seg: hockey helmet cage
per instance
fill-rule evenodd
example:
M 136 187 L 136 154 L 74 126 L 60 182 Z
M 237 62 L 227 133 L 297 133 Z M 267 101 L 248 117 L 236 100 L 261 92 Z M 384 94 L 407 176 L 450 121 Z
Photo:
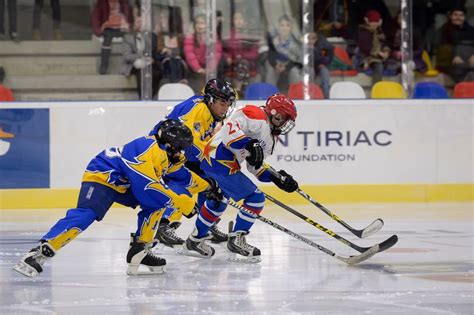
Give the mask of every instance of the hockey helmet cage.
M 297 111 L 294 103 L 291 99 L 286 96 L 278 93 L 273 95 L 268 98 L 265 105 L 264 110 L 270 118 L 278 114 L 282 122 L 280 126 L 274 126 L 273 134 L 278 135 L 283 135 L 288 133 L 294 128 L 297 115 Z

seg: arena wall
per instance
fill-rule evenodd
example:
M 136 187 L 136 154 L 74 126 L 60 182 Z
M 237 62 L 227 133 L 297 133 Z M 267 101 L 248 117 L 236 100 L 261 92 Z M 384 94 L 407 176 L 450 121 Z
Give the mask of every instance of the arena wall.
M 299 101 L 297 126 L 289 135 L 283 138 L 268 162 L 278 169 L 285 169 L 299 181 L 304 190 L 315 196 L 322 202 L 465 202 L 474 200 L 473 191 L 473 117 L 474 99 L 462 100 L 379 100 Z M 78 102 L 56 103 L 3 103 L 0 112 L 0 208 L 26 208 L 69 207 L 74 205 L 83 171 L 90 159 L 105 148 L 124 144 L 147 133 L 175 102 Z M 262 185 L 263 190 L 292 203 L 305 202 L 299 195 L 280 192 L 271 185 Z M 265 103 L 240 101 L 239 107 L 248 103 L 260 105 Z

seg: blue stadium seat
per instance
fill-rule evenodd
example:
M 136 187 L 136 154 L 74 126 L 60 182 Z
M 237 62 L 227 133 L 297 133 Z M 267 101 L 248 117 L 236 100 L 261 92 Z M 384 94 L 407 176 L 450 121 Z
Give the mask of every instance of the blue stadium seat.
M 440 84 L 436 82 L 420 82 L 415 85 L 412 96 L 413 99 L 445 99 L 449 98 L 448 94 L 445 88 Z
M 278 88 L 273 85 L 269 83 L 250 83 L 247 87 L 245 91 L 244 99 L 251 100 L 265 100 L 270 96 L 276 93 L 278 93 Z

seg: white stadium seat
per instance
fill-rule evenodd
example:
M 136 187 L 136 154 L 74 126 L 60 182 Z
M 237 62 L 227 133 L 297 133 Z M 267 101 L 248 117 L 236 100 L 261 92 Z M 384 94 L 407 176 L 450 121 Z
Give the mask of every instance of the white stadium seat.
M 330 89 L 329 98 L 332 99 L 365 99 L 366 95 L 362 87 L 358 83 L 349 81 L 340 81 L 342 82 L 337 82 L 332 85 Z
M 158 100 L 183 100 L 195 95 L 195 93 L 191 87 L 185 84 L 181 83 L 169 83 L 162 85 L 158 92 Z

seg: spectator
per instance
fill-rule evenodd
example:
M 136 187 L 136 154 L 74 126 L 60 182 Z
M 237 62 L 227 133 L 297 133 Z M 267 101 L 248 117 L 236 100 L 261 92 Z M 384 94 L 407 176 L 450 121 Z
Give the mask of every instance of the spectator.
M 351 29 L 357 30 L 359 25 L 365 23 L 366 12 L 373 10 L 378 12 L 384 22 L 381 26 L 385 35 L 390 31 L 391 27 L 390 23 L 392 19 L 390 12 L 384 0 L 350 0 L 348 4 L 349 16 L 349 24 Z
M 231 77 L 232 84 L 239 94 L 242 92 L 248 84 L 250 80 L 255 81 L 260 81 L 256 76 L 256 70 L 258 55 L 258 39 L 247 34 L 245 27 L 247 23 L 242 13 L 240 12 L 235 12 L 232 21 L 232 27 L 230 33 L 230 38 L 224 42 L 223 52 L 226 66 L 229 70 L 227 74 Z
M 10 39 L 16 42 L 18 41 L 17 24 L 17 0 L 7 0 L 8 4 L 8 11 L 9 29 L 9 33 Z M 6 40 L 5 24 L 4 26 L 6 0 L 0 0 L 0 40 Z
M 4 85 L 3 85 L 6 75 L 5 71 L 3 67 L 0 67 L 0 101 L 9 102 L 9 101 L 13 101 L 15 100 L 12 92 L 11 89 L 10 89 Z
M 187 84 L 186 74 L 187 70 L 187 65 L 184 59 L 184 41 L 183 26 L 181 14 L 181 9 L 178 7 L 169 7 L 169 17 L 167 20 L 167 28 L 162 30 L 158 34 L 158 45 L 157 50 L 158 62 L 159 62 L 162 75 L 162 83 L 174 83 L 178 82 Z
M 314 16 L 316 27 L 320 34 L 326 37 L 341 37 L 349 40 L 352 36 L 353 32 L 349 27 L 349 0 L 322 0 L 315 2 L 314 11 Z
M 392 71 L 398 73 L 401 71 L 402 54 L 401 47 L 402 46 L 401 39 L 401 20 L 402 22 L 401 12 L 397 12 L 396 19 L 392 25 L 394 25 L 394 27 L 388 36 L 388 40 L 387 42 L 391 44 L 391 53 L 390 57 L 387 61 L 387 68 Z M 422 57 L 423 49 L 423 43 L 421 33 L 416 25 L 413 25 L 412 31 L 413 41 L 412 39 L 413 53 L 413 61 L 415 65 L 415 70 L 421 73 L 427 72 L 427 65 L 424 61 Z
M 207 52 L 206 45 L 206 31 L 207 25 L 205 15 L 197 15 L 194 20 L 194 32 L 186 37 L 184 41 L 184 53 L 185 59 L 190 69 L 189 82 L 190 86 L 197 92 L 205 83 L 206 77 L 206 69 L 213 71 L 217 71 L 218 77 L 222 69 L 219 69 L 222 52 L 222 46 L 220 41 L 216 39 L 214 57 L 210 64 L 206 64 L 206 56 L 211 52 Z
M 314 69 L 314 73 L 319 77 L 320 85 L 323 91 L 325 98 L 329 98 L 330 78 L 330 73 L 328 67 L 332 60 L 334 56 L 334 47 L 328 42 L 324 36 L 316 32 L 312 32 L 308 34 L 308 39 L 309 45 L 313 46 L 313 51 L 314 59 L 313 63 Z
M 97 0 L 92 13 L 92 17 L 91 21 L 94 34 L 99 37 L 102 36 L 103 40 L 101 51 L 101 56 L 99 70 L 99 74 L 106 74 L 108 70 L 109 60 L 112 47 L 112 41 L 114 37 L 123 37 L 124 33 L 129 31 L 132 24 L 133 26 L 133 13 L 127 0 Z
M 53 28 L 53 35 L 55 40 L 62 40 L 63 38 L 60 28 L 61 20 L 61 9 L 60 5 L 59 0 L 50 0 L 51 10 L 52 8 Z M 33 15 L 33 40 L 41 40 L 42 38 L 40 27 L 41 23 L 41 13 L 43 9 L 44 0 L 35 0 L 34 4 Z
M 274 30 L 269 33 L 269 50 L 268 57 L 265 63 L 265 82 L 270 83 L 276 86 L 282 78 L 285 78 L 286 82 L 281 82 L 286 85 L 300 81 L 300 71 L 302 64 L 302 46 L 300 41 L 292 34 L 293 28 L 293 23 L 291 19 L 288 15 L 282 15 L 278 21 L 279 25 L 278 30 Z
M 453 79 L 457 82 L 474 79 L 474 27 L 466 22 L 466 8 L 463 6 L 454 6 L 449 13 L 449 18 L 448 22 L 444 24 L 438 33 L 438 44 L 436 56 L 437 68 L 447 73 L 450 73 Z
M 135 18 L 133 31 L 124 35 L 124 40 L 123 45 L 124 49 L 121 73 L 126 76 L 134 75 L 136 77 L 137 89 L 139 99 L 142 99 L 141 88 L 141 75 L 142 69 L 151 64 L 152 66 L 152 98 L 154 98 L 157 94 L 161 77 L 159 69 L 159 64 L 157 54 L 157 38 L 156 34 L 152 33 L 152 51 L 155 52 L 151 58 L 143 57 L 143 51 L 145 47 L 145 40 L 140 32 L 142 27 L 142 18 L 138 16 Z
M 367 11 L 365 18 L 365 23 L 359 26 L 357 37 L 357 46 L 355 60 L 355 65 L 359 71 L 365 71 L 372 70 L 372 84 L 382 80 L 384 67 L 384 63 L 390 55 L 390 49 L 385 40 L 385 35 L 381 27 L 383 22 L 380 13 L 374 10 Z

